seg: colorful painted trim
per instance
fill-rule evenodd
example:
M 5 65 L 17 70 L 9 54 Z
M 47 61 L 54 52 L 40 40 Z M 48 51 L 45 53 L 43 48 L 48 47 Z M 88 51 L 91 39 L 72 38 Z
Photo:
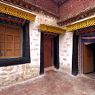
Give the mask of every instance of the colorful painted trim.
M 42 32 L 48 32 L 60 34 L 65 33 L 66 30 L 61 28 L 49 25 L 41 24 L 39 28 Z
M 35 21 L 35 17 L 37 17 L 35 15 L 28 12 L 26 12 L 24 11 L 13 7 L 0 2 L 0 12 L 3 13 L 7 14 L 21 18 L 31 21 Z
M 71 24 L 66 26 L 66 30 L 69 32 L 70 31 L 72 31 L 80 29 L 91 26 L 95 25 L 95 17 L 91 18 L 80 22 L 74 23 L 76 24 Z

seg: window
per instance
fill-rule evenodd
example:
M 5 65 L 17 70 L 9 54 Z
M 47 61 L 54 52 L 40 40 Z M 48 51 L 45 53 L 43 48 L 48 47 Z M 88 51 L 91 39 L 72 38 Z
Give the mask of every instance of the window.
M 0 23 L 0 67 L 5 66 L 14 65 L 23 64 L 30 63 L 30 47 L 29 32 L 29 21 L 26 20 L 24 24 L 22 25 L 16 25 L 18 26 L 10 24 L 9 26 L 8 22 L 6 25 L 5 23 L 3 24 Z
M 0 24 L 0 58 L 13 58 L 22 57 L 22 28 L 18 26 L 4 24 Z

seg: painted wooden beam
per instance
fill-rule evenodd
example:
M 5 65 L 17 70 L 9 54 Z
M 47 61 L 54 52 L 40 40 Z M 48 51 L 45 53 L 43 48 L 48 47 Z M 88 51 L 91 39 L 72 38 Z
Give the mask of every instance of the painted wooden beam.
M 61 28 L 49 25 L 43 24 L 41 24 L 39 28 L 42 32 L 49 32 L 54 33 L 61 34 L 66 32 L 66 30 Z
M 94 26 L 95 24 L 95 17 L 93 17 L 79 22 L 77 22 L 73 24 L 68 25 L 67 24 L 66 29 L 69 33 L 69 31 L 72 31 L 84 28 L 91 26 Z
M 7 14 L 21 18 L 31 21 L 35 21 L 35 17 L 36 17 L 34 14 L 21 10 L 11 6 L 4 3 L 0 2 L 0 12 L 3 13 Z

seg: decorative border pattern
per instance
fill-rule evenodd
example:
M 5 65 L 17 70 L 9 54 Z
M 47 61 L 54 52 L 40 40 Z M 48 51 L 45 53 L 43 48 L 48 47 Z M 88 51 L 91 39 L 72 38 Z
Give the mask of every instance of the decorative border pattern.
M 21 18 L 32 21 L 35 21 L 35 17 L 37 17 L 33 14 L 29 13 L 22 10 L 17 9 L 11 6 L 4 4 L 0 2 L 0 12 L 3 13 L 7 14 Z
M 95 17 L 88 19 L 74 24 L 68 25 L 67 24 L 66 29 L 69 33 L 69 31 L 72 31 L 80 29 L 91 26 L 95 25 Z
M 65 33 L 66 30 L 61 28 L 49 25 L 41 24 L 39 28 L 42 32 L 50 32 L 60 34 Z
M 32 0 L 2 0 L 1 2 L 7 3 L 10 4 L 15 5 L 23 9 L 29 10 L 30 12 L 33 11 L 34 13 L 34 11 L 38 13 L 42 12 L 45 16 L 46 15 L 54 17 L 58 19 L 59 19 L 59 15 L 55 13 L 53 13 L 49 11 L 46 9 L 41 8 L 40 6 L 36 5 L 36 3 L 34 5 L 31 1 Z M 37 1 L 35 0 L 35 2 Z

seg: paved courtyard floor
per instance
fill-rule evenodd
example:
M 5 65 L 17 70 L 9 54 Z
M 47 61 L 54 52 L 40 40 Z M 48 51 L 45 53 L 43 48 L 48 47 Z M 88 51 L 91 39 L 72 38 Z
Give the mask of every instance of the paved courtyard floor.
M 6 87 L 2 89 L 0 89 L 0 95 L 95 95 L 95 80 L 89 78 L 83 77 L 78 77 L 80 76 L 75 77 L 68 74 L 64 72 L 58 71 L 50 71 L 48 72 L 43 76 L 34 80 L 31 80 L 31 79 L 25 82 L 17 84 L 12 86 Z

